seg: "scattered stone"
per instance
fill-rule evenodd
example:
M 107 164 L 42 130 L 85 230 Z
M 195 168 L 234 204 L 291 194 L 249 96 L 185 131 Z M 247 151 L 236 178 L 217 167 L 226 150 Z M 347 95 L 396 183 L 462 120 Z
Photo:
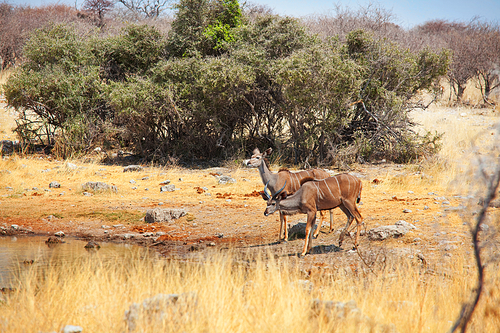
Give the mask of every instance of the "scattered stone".
M 175 185 L 171 184 L 172 185 L 161 186 L 160 191 L 161 192 L 171 192 L 175 191 Z
M 83 195 L 86 196 L 91 196 L 94 194 L 87 192 L 83 192 Z
M 132 179 L 132 180 L 129 181 L 129 183 L 134 184 L 136 184 L 136 181 Z
M 445 211 L 456 211 L 465 210 L 466 208 L 465 206 L 459 205 L 461 206 L 453 207 L 448 207 L 443 210 Z
M 59 238 L 52 236 L 51 236 L 44 242 L 47 244 L 59 244 L 64 242 L 59 239 Z
M 86 249 L 100 249 L 100 245 L 96 242 L 92 241 L 90 241 L 83 247 Z
M 168 185 L 171 181 L 170 180 L 166 180 L 162 182 L 161 181 L 160 185 Z
M 56 181 L 52 181 L 49 185 L 49 188 L 60 188 L 61 186 L 61 184 L 60 183 Z
M 141 178 L 141 180 L 148 180 L 151 178 L 148 176 L 144 176 L 146 177 Z
M 489 226 L 486 224 L 483 223 L 481 224 L 479 229 L 482 231 L 487 231 L 489 230 Z
M 430 209 L 429 208 L 426 204 L 423 209 L 426 210 Z
M 188 250 L 188 251 L 193 252 L 201 251 L 202 249 L 202 247 L 198 244 L 194 244 L 190 246 Z
M 207 244 L 207 246 L 214 247 L 216 246 L 216 243 L 215 242 L 211 242 Z
M 292 287 L 296 287 L 301 289 L 307 292 L 312 292 L 314 288 L 314 283 L 309 280 L 298 280 L 291 283 Z
M 61 237 L 59 238 L 65 237 L 65 233 L 63 231 L 59 231 L 54 234 L 56 237 Z
M 397 238 L 403 236 L 411 230 L 417 228 L 412 224 L 405 222 L 407 221 L 400 220 L 395 223 L 395 225 L 383 226 L 378 227 L 372 229 L 368 231 L 368 238 L 373 241 L 379 240 L 384 240 L 390 237 Z
M 143 167 L 139 165 L 131 165 L 124 167 L 123 172 L 131 172 L 142 171 L 143 169 Z
M 186 323 L 192 320 L 196 312 L 198 302 L 196 293 L 192 292 L 178 294 L 160 294 L 146 299 L 140 303 L 133 303 L 125 313 L 125 323 L 129 333 L 140 331 L 140 324 L 147 323 L 153 327 L 155 327 L 154 323 L 168 322 L 175 323 Z
M 12 224 L 11 227 L 11 229 L 16 230 L 20 230 L 20 227 L 18 225 L 14 224 Z
M 218 183 L 224 185 L 222 184 L 227 184 L 236 183 L 236 180 L 233 178 L 229 176 L 224 176 L 224 175 L 222 176 L 216 176 L 217 180 L 218 178 Z
M 117 187 L 114 185 L 109 185 L 103 182 L 87 182 L 83 184 L 82 185 L 82 189 L 86 191 L 91 190 L 95 192 L 100 191 L 110 191 L 117 192 Z
M 123 234 L 122 236 L 121 234 L 121 238 L 124 240 L 126 240 L 130 239 L 135 238 L 135 235 L 133 234 Z
M 344 319 L 350 316 L 354 316 L 360 319 L 365 319 L 361 312 L 357 306 L 355 301 L 353 300 L 346 302 L 325 301 L 318 299 L 313 299 L 311 307 L 314 315 L 318 316 L 321 314 L 330 320 Z
M 186 211 L 183 209 L 173 209 L 153 208 L 155 209 L 150 209 L 146 212 L 145 221 L 147 223 L 164 222 L 168 222 L 186 215 Z
M 83 328 L 79 326 L 70 325 L 66 325 L 62 330 L 61 332 L 64 333 L 79 333 L 83 332 Z
M 453 245 L 449 244 L 450 245 L 446 245 L 444 248 L 444 251 L 449 251 L 458 249 L 458 246 L 457 245 Z
M 19 141 L 5 140 L 1 140 L 0 143 L 0 152 L 4 154 L 9 154 L 18 149 L 19 147 Z
M 412 213 L 412 210 L 408 209 L 405 209 L 404 208 L 403 213 Z
M 71 163 L 68 162 L 66 165 L 66 169 L 71 170 L 75 170 L 79 167 L 75 164 Z

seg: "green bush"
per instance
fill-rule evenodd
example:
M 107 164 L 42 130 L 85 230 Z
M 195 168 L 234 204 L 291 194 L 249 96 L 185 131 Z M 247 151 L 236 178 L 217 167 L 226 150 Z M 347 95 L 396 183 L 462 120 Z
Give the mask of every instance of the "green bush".
M 418 136 L 413 131 L 407 112 L 412 109 L 411 98 L 419 91 L 430 88 L 447 71 L 450 55 L 445 51 L 435 53 L 427 49 L 414 53 L 387 40 L 377 39 L 362 30 L 351 32 L 344 43 L 335 38 L 325 42 L 308 32 L 297 19 L 272 15 L 262 15 L 250 19 L 243 17 L 236 0 L 184 0 L 179 3 L 177 16 L 167 37 L 151 26 L 130 25 L 114 36 L 80 36 L 72 26 L 55 25 L 36 31 L 25 46 L 25 61 L 3 87 L 8 103 L 22 112 L 17 129 L 26 143 L 36 141 L 55 147 L 60 155 L 84 153 L 97 144 L 127 148 L 148 159 L 167 161 L 172 157 L 186 160 L 231 158 L 254 148 L 274 147 L 286 163 L 317 165 L 321 164 L 338 165 L 382 158 L 405 162 L 433 153 L 439 148 L 437 135 Z

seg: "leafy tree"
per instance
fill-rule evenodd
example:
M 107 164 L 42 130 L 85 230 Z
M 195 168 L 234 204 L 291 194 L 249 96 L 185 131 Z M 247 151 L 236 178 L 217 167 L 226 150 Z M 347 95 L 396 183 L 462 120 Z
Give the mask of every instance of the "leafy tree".
M 3 89 L 9 105 L 23 111 L 23 116 L 18 121 L 17 131 L 24 139 L 36 137 L 47 146 L 55 146 L 58 137 L 60 142 L 64 141 L 68 147 L 63 150 L 67 153 L 71 153 L 87 149 L 99 134 L 98 124 L 106 120 L 109 110 L 102 98 L 99 74 L 99 67 L 88 65 L 93 62 L 92 54 L 82 39 L 71 28 L 61 25 L 54 25 L 35 31 L 24 48 L 24 53 L 26 60 L 18 71 L 9 78 Z
M 102 69 L 102 76 L 107 79 L 114 80 L 123 80 L 130 75 L 144 75 L 164 57 L 166 44 L 164 38 L 156 28 L 146 25 L 129 25 L 124 29 L 122 34 L 116 36 L 112 36 L 104 40 L 100 39 L 94 40 L 94 45 L 95 52 Z
M 227 48 L 226 44 L 235 41 L 235 36 L 233 30 L 241 23 L 242 13 L 239 4 L 237 0 L 181 0 L 175 8 L 177 9 L 177 15 L 172 24 L 172 29 L 169 34 L 169 47 L 171 55 L 175 57 L 203 56 L 220 54 Z
M 361 149 L 370 154 L 365 154 L 364 159 L 381 157 L 391 155 L 391 151 L 405 153 L 392 155 L 391 158 L 401 162 L 406 162 L 416 158 L 420 139 L 411 132 L 411 122 L 406 115 L 411 108 L 410 100 L 418 91 L 431 88 L 434 83 L 441 77 L 446 74 L 450 60 L 450 55 L 445 49 L 438 54 L 426 49 L 416 53 L 401 49 L 397 44 L 382 40 L 373 39 L 370 35 L 362 31 L 353 31 L 347 37 L 345 53 L 362 67 L 361 74 L 362 83 L 358 92 L 358 100 L 355 104 L 357 109 L 351 122 L 341 134 L 344 140 L 351 142 L 355 141 L 360 135 L 368 140 Z M 411 148 L 408 143 L 413 143 Z

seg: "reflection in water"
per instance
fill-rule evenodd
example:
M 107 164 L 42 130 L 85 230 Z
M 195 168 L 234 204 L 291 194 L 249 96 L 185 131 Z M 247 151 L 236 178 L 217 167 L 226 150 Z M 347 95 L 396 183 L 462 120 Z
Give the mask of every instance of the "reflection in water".
M 10 288 L 14 274 L 31 266 L 43 267 L 49 264 L 63 264 L 83 257 L 96 256 L 103 260 L 113 260 L 123 256 L 124 252 L 130 252 L 138 247 L 126 244 L 99 243 L 100 248 L 95 247 L 90 249 L 84 248 L 89 242 L 68 238 L 62 239 L 64 243 L 55 244 L 53 243 L 46 243 L 48 237 L 37 236 L 33 237 L 0 237 L 0 288 Z

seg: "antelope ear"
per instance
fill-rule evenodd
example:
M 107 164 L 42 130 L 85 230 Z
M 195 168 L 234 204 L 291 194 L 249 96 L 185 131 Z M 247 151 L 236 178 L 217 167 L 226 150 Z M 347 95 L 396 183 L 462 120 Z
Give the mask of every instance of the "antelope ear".
M 266 153 L 263 155 L 268 156 L 272 153 L 272 148 L 268 148 L 265 152 Z
M 256 147 L 253 151 L 252 155 L 253 153 L 253 155 L 260 154 L 260 150 L 257 148 Z

